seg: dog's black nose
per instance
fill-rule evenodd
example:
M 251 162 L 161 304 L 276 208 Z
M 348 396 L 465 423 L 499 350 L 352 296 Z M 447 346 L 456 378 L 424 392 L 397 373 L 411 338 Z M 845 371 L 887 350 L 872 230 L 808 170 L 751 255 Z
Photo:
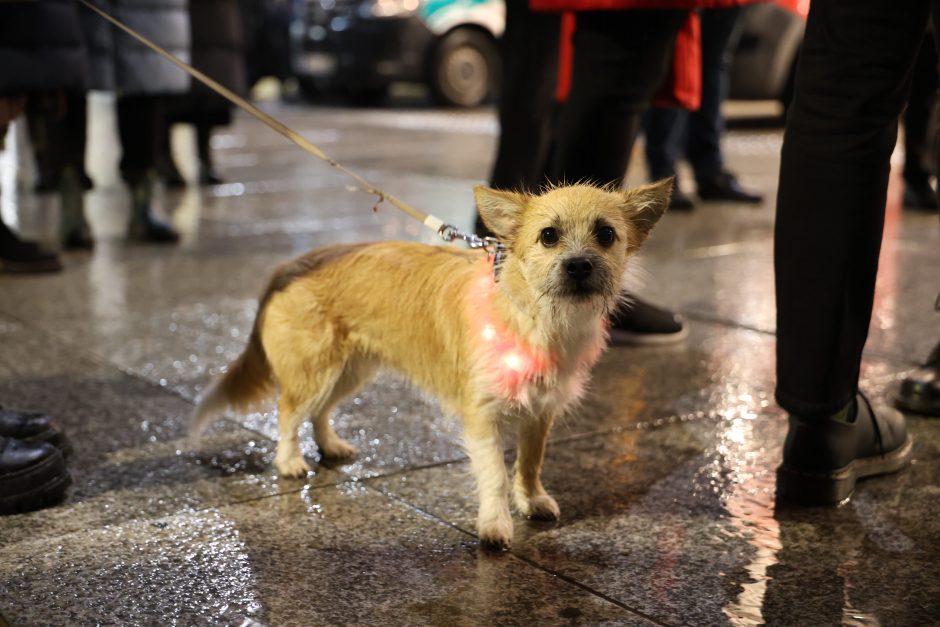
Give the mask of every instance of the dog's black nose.
M 565 263 L 565 268 L 567 275 L 576 281 L 582 281 L 588 278 L 591 274 L 593 270 L 593 265 L 590 259 L 583 257 L 570 258 Z

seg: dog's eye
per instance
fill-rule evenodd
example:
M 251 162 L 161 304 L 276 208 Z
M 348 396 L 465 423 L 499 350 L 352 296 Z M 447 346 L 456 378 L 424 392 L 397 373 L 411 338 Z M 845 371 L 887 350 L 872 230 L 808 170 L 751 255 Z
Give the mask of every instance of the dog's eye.
M 557 230 L 551 227 L 547 227 L 542 230 L 540 234 L 540 240 L 543 246 L 548 247 L 552 247 L 558 243 L 559 237 Z
M 595 236 L 599 244 L 604 247 L 609 247 L 614 243 L 615 237 L 615 232 L 613 228 L 609 226 L 601 226 L 595 231 Z

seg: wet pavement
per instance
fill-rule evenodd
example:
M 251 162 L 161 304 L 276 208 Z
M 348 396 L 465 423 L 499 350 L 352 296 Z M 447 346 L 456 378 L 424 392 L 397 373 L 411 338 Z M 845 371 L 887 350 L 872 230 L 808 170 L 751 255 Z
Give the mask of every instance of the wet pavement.
M 613 347 L 597 366 L 590 398 L 555 429 L 543 479 L 563 510 L 561 522 L 548 524 L 517 519 L 512 552 L 495 555 L 479 550 L 474 533 L 475 498 L 457 421 L 394 375 L 384 375 L 340 408 L 333 421 L 361 452 L 349 465 L 318 464 L 307 480 L 281 480 L 271 468 L 277 417 L 270 411 L 219 422 L 196 448 L 184 438 L 194 399 L 214 374 L 240 352 L 250 330 L 259 293 L 272 266 L 311 247 L 332 242 L 391 238 L 431 240 L 420 228 L 388 206 L 347 188 L 348 181 L 247 117 L 215 139 L 219 166 L 229 183 L 161 196 L 186 238 L 179 248 L 165 249 L 121 243 L 125 196 L 114 176 L 106 105 L 94 106 L 92 172 L 100 186 L 86 197 L 93 228 L 103 240 L 92 256 L 68 255 L 65 273 L 46 277 L 0 277 L 0 404 L 53 413 L 72 438 L 74 485 L 63 505 L 0 520 L 0 616 L 12 625 L 88 624 L 703 625 L 923 625 L 940 623 L 940 421 L 911 416 L 915 463 L 894 477 L 869 480 L 840 508 L 785 508 L 774 504 L 774 474 L 785 429 L 785 416 L 773 403 L 772 201 L 755 208 L 716 204 L 665 217 L 643 257 L 640 292 L 687 315 L 692 333 L 682 345 L 657 348 Z M 487 178 L 497 130 L 492 112 L 275 108 L 276 113 L 336 157 L 397 196 L 464 227 L 472 220 L 472 185 Z M 940 233 L 935 216 L 902 213 L 893 185 L 871 338 L 863 370 L 863 388 L 882 400 L 940 337 L 940 315 L 931 311 L 940 275 Z M 738 130 L 727 138 L 727 159 L 745 182 L 774 196 L 780 132 Z M 24 231 L 49 234 L 47 203 L 24 193 L 19 199 Z M 308 425 L 302 435 L 310 461 L 318 459 Z

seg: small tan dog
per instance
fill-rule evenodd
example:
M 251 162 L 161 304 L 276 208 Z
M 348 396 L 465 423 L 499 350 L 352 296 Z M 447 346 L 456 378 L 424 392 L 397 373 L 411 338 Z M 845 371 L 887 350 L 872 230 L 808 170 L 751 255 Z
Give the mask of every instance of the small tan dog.
M 460 416 L 479 495 L 478 533 L 484 545 L 506 548 L 514 533 L 509 506 L 510 482 L 505 464 L 501 430 L 509 425 L 518 429 L 518 449 L 511 492 L 518 511 L 533 518 L 558 519 L 559 506 L 540 484 L 544 447 L 553 421 L 581 396 L 591 368 L 606 345 L 608 314 L 622 297 L 622 279 L 630 256 L 638 250 L 668 205 L 672 178 L 625 192 L 580 185 L 553 188 L 538 196 L 477 187 L 474 194 L 482 218 L 508 249 L 497 271 L 483 252 L 394 241 L 324 247 L 279 267 L 267 288 L 246 350 L 210 388 L 195 411 L 194 431 L 199 434 L 212 418 L 229 407 L 245 409 L 279 391 L 279 440 L 275 462 L 279 475 L 298 478 L 311 470 L 298 445 L 298 429 L 304 419 L 312 419 L 316 443 L 325 458 L 350 458 L 356 450 L 337 435 L 330 423 L 330 411 L 345 397 L 357 391 L 381 366 L 392 368 L 437 397 L 446 411 Z

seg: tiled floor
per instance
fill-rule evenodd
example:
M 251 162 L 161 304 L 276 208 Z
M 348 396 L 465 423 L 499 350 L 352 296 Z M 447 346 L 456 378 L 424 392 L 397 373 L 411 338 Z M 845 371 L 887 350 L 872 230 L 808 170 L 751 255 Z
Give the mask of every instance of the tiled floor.
M 239 353 L 250 330 L 259 291 L 273 265 L 311 247 L 329 242 L 385 238 L 430 239 L 392 208 L 347 188 L 347 181 L 249 118 L 215 139 L 228 184 L 163 197 L 187 237 L 178 249 L 129 246 L 112 237 L 122 230 L 124 193 L 115 183 L 106 102 L 95 101 L 93 171 L 101 186 L 86 198 L 95 231 L 105 239 L 91 257 L 69 256 L 66 273 L 45 277 L 0 277 L 0 404 L 46 411 L 56 416 L 75 444 L 70 497 L 56 508 L 0 519 L 0 625 L 76 624 L 381 625 L 679 624 L 940 625 L 940 421 L 911 417 L 915 463 L 897 476 L 869 481 L 840 509 L 797 509 L 774 506 L 774 477 L 786 420 L 773 403 L 772 201 L 753 209 L 717 204 L 664 218 L 644 257 L 645 294 L 688 315 L 693 330 L 684 345 L 661 348 L 612 348 L 597 367 L 590 399 L 556 429 L 548 453 L 544 481 L 563 509 L 557 525 L 516 520 L 515 548 L 499 556 L 479 550 L 474 533 L 475 500 L 456 420 L 390 374 L 339 408 L 335 427 L 361 450 L 355 462 L 337 466 L 319 464 L 306 480 L 281 480 L 271 468 L 277 422 L 272 411 L 220 422 L 196 448 L 184 436 L 194 399 L 212 375 Z M 274 108 L 279 116 L 371 180 L 413 204 L 465 227 L 472 220 L 472 184 L 487 178 L 497 128 L 491 112 Z M 930 309 L 940 283 L 940 233 L 935 216 L 903 214 L 891 203 L 876 310 L 863 376 L 865 388 L 882 399 L 940 336 L 940 316 Z M 734 131 L 727 139 L 727 158 L 747 183 L 774 197 L 779 131 Z M 23 229 L 46 233 L 42 202 L 22 195 Z M 318 458 L 307 427 L 303 447 L 311 462 Z

